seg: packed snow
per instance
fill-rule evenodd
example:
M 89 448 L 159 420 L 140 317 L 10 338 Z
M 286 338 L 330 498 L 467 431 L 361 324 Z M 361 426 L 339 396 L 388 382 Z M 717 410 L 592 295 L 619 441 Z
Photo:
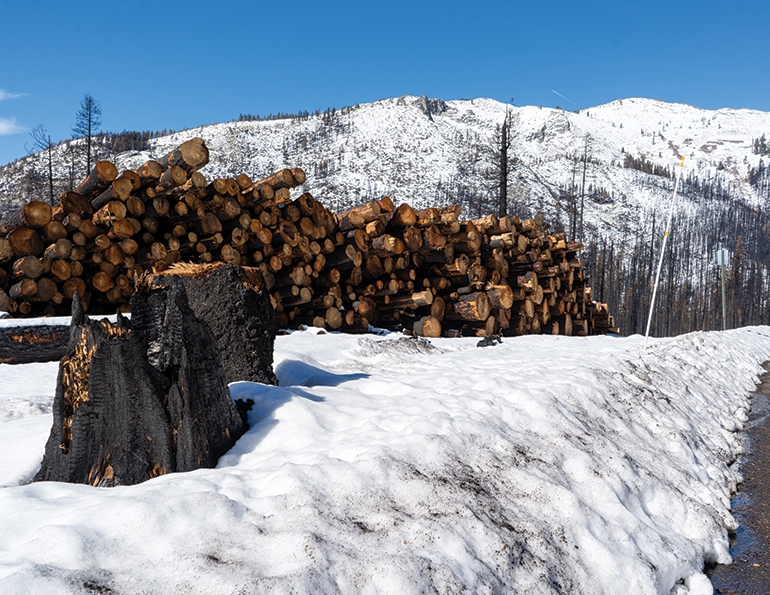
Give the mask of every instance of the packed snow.
M 277 338 L 275 360 L 280 387 L 241 382 L 230 385 L 233 398 L 253 398 L 249 430 L 215 468 L 164 476 L 134 487 L 101 488 L 57 483 L 29 483 L 39 465 L 50 426 L 57 363 L 0 367 L 0 592 L 5 594 L 108 593 L 132 594 L 343 593 L 712 594 L 704 564 L 729 562 L 728 531 L 737 528 L 728 507 L 739 476 L 734 467 L 755 381 L 770 353 L 770 327 L 754 327 L 720 333 L 697 333 L 670 339 L 655 339 L 645 351 L 642 338 L 528 336 L 480 349 L 475 339 L 417 340 L 393 333 L 353 336 L 308 329 Z

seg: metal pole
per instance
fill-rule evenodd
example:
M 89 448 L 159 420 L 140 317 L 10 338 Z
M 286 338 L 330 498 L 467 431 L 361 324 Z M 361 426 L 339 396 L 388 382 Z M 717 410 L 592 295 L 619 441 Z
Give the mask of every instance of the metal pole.
M 725 252 L 722 252 L 721 257 L 721 280 L 722 302 L 722 313 L 723 331 L 727 330 L 726 329 L 726 311 L 725 288 L 725 264 L 726 256 Z
M 662 246 L 654 284 L 653 294 L 650 307 L 646 329 L 644 347 L 647 347 L 652 318 L 657 294 L 658 285 L 664 257 L 667 240 L 669 235 L 678 188 L 685 158 L 682 155 L 680 163 L 680 169 L 677 176 L 674 191 L 670 205 Z

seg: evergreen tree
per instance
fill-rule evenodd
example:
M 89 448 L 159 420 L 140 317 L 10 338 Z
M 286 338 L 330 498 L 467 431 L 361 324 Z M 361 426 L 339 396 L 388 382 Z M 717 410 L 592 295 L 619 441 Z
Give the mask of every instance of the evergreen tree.
M 81 100 L 80 107 L 76 114 L 76 120 L 75 125 L 72 130 L 76 138 L 84 138 L 86 142 L 86 175 L 91 172 L 92 150 L 93 140 L 100 128 L 102 111 L 100 103 L 93 98 L 90 94 L 85 94 L 83 99 Z

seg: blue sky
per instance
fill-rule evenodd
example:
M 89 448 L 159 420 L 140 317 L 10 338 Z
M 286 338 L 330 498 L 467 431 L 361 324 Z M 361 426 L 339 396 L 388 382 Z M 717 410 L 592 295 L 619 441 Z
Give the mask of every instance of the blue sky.
M 627 97 L 647 97 L 709 108 L 731 107 L 770 110 L 770 70 L 767 41 L 770 5 L 766 0 L 741 1 L 571 0 L 444 2 L 346 2 L 285 1 L 281 2 L 76 2 L 40 0 L 0 0 L 0 165 L 24 155 L 31 128 L 43 123 L 54 141 L 69 138 L 80 99 L 87 92 L 101 103 L 103 131 L 176 129 L 235 119 L 240 113 L 263 114 L 339 107 L 409 94 L 450 99 L 488 97 L 517 104 L 584 108 Z

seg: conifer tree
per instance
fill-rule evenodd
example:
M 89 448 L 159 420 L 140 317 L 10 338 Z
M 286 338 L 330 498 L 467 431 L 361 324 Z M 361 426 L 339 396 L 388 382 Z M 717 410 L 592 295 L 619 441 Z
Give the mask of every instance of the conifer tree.
M 86 175 L 91 172 L 92 150 L 93 137 L 98 133 L 101 123 L 101 119 L 102 111 L 100 103 L 89 94 L 85 94 L 80 103 L 80 107 L 76 114 L 76 120 L 75 125 L 72 130 L 76 138 L 84 138 L 86 142 Z

